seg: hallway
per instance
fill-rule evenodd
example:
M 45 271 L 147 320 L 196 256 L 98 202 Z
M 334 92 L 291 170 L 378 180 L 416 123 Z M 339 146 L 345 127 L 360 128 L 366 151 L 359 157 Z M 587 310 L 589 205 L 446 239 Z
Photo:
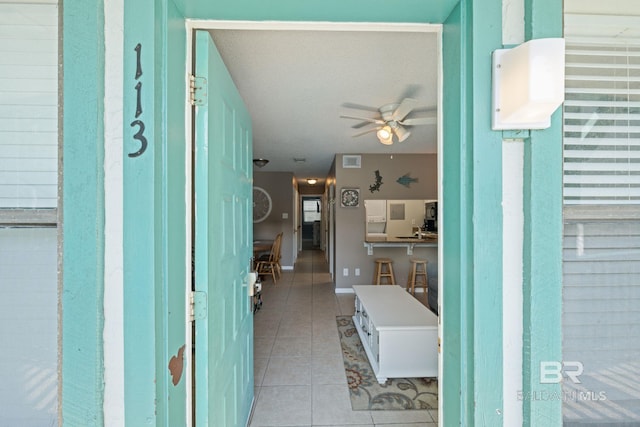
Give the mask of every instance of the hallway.
M 352 411 L 346 380 L 336 322 L 336 315 L 352 315 L 354 310 L 354 294 L 335 294 L 323 252 L 316 250 L 305 250 L 300 253 L 294 271 L 285 271 L 275 287 L 270 279 L 263 282 L 263 306 L 254 316 L 254 340 L 255 404 L 251 422 L 251 427 L 266 426 L 395 426 L 436 427 L 438 414 L 436 410 L 374 411 Z M 425 295 L 419 294 L 422 301 Z

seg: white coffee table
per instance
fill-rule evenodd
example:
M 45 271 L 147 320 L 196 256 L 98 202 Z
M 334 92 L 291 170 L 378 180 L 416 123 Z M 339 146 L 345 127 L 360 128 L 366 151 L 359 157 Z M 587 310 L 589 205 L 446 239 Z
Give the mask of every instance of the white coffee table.
M 389 378 L 405 378 L 438 377 L 438 317 L 398 285 L 362 286 L 353 286 L 355 294 L 355 313 L 353 320 L 379 384 L 384 383 Z

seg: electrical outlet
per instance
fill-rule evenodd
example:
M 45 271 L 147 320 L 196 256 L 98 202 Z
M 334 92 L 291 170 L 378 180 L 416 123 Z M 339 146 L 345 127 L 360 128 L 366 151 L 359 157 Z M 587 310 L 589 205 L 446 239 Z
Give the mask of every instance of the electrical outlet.
M 360 276 L 360 268 L 355 268 L 354 272 L 355 276 Z
M 347 268 L 343 268 L 343 276 L 349 276 L 349 269 Z

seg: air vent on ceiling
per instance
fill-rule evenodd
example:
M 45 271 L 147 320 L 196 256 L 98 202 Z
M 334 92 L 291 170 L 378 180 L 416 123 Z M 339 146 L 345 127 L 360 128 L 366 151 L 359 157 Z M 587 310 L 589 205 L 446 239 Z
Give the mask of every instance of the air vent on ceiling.
M 343 168 L 361 168 L 361 156 L 359 155 L 343 155 Z

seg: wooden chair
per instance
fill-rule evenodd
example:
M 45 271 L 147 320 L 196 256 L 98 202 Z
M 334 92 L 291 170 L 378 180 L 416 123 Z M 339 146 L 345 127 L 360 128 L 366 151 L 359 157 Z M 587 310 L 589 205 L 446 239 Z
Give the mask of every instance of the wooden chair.
M 280 256 L 280 250 L 283 232 L 280 232 L 275 239 L 268 255 L 258 260 L 256 266 L 256 272 L 261 276 L 270 275 L 276 285 L 277 279 L 281 277 Z

